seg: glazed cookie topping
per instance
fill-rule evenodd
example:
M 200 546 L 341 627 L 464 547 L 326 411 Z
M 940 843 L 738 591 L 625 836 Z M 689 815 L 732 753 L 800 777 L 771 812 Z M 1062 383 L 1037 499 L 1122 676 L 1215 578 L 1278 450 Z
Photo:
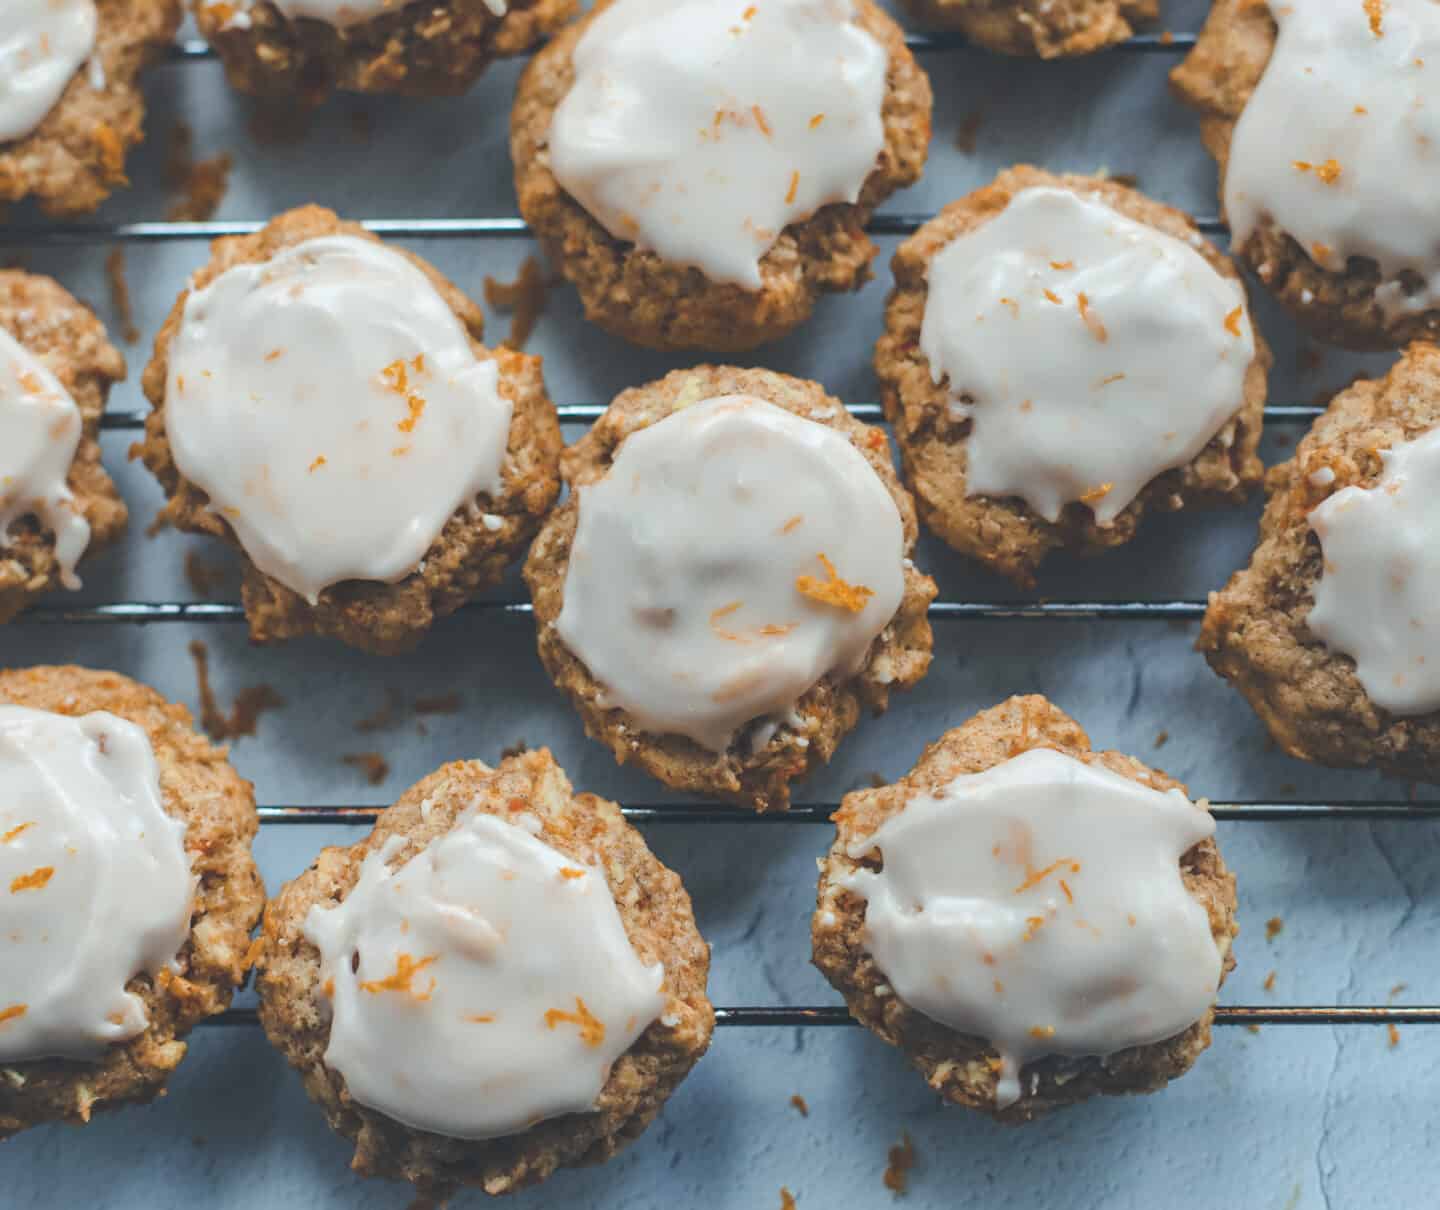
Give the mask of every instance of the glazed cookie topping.
M 1440 660 L 1434 660 L 1434 634 L 1440 623 L 1440 562 L 1435 555 L 1435 536 L 1440 529 L 1440 430 L 1382 452 L 1384 471 L 1374 488 L 1348 487 L 1330 496 L 1309 514 L 1309 523 L 1320 539 L 1324 556 L 1322 575 L 1315 589 L 1315 605 L 1306 620 L 1310 630 L 1331 648 L 1355 659 L 1357 676 L 1372 701 L 1382 709 L 1406 716 L 1440 709 Z
M 1101 201 L 1052 186 L 1018 191 L 1000 214 L 945 246 L 931 261 L 920 343 L 935 383 L 948 379 L 954 416 L 972 422 L 967 441 L 966 491 L 969 495 L 1018 496 L 1047 521 L 1057 521 L 1066 503 L 1087 504 L 1099 525 L 1110 524 L 1152 478 L 1193 458 L 1243 405 L 1245 374 L 1256 352 L 1241 286 L 1224 278 L 1187 243 L 1124 216 Z
M 1388 311 L 1419 311 L 1436 305 L 1440 286 L 1440 222 L 1433 201 L 1440 189 L 1440 160 L 1434 152 L 1440 135 L 1436 74 L 1440 69 L 1440 6 L 1429 0 L 1307 0 L 1303 3 L 1269 5 L 1278 27 L 1278 40 L 1262 77 L 1234 129 L 1224 189 L 1226 209 L 1237 247 L 1267 218 L 1298 241 L 1315 262 L 1327 271 L 1344 272 L 1352 255 L 1375 260 L 1385 281 L 1377 296 Z
M 0 143 L 16 140 L 31 134 L 56 105 L 71 80 L 91 56 L 96 44 L 98 17 L 95 0 L 5 0 L 0 6 Z
M 170 352 L 164 422 L 177 468 L 211 498 L 257 568 L 314 603 L 323 589 L 344 579 L 395 583 L 414 571 L 453 513 L 499 488 L 513 406 L 499 391 L 495 361 L 477 358 L 466 330 L 425 274 L 402 255 L 370 240 L 336 234 L 285 248 L 267 262 L 235 266 L 189 297 Z
M 184 825 L 168 816 L 162 807 L 158 765 L 144 730 L 104 711 L 74 718 L 26 707 L 0 705 L 0 1061 L 55 1057 L 94 1060 L 108 1044 L 131 1039 L 147 1027 L 142 999 L 125 989 L 132 976 L 157 972 L 176 957 L 188 934 L 194 882 L 184 844 Z
M 65 587 L 79 588 L 74 568 L 90 541 L 90 526 L 78 510 L 67 481 L 82 432 L 81 414 L 74 400 L 51 371 L 0 326 L 0 545 L 19 518 L 33 514 L 54 534 L 57 559 Z
M 723 752 L 747 721 L 785 716 L 800 697 L 830 671 L 853 675 L 904 596 L 903 531 L 897 507 L 877 474 L 842 434 L 752 396 L 730 395 L 699 401 L 626 438 L 604 480 L 579 489 L 579 517 L 557 628 L 562 639 L 604 687 L 608 701 L 627 710 L 646 731 L 684 735 L 711 751 Z
M 996 1104 L 1002 1109 L 1019 1099 L 1021 1066 L 1040 1055 L 1102 1055 L 1175 1036 L 1200 1019 L 1215 999 L 1222 963 L 1205 910 L 1187 893 L 1178 864 L 1186 850 L 1213 834 L 1214 821 L 1177 791 L 1160 792 L 1051 749 L 1033 749 L 981 773 L 959 775 L 934 796 L 918 792 L 899 813 L 850 847 L 849 857 L 880 856 L 881 870 L 859 869 L 840 884 L 867 900 L 864 942 L 898 997 L 925 1015 L 960 1032 L 988 1039 L 1001 1055 Z
M 549 136 L 551 164 L 558 180 L 611 234 L 678 264 L 696 266 L 714 281 L 761 287 L 759 262 L 786 227 L 830 203 L 855 202 L 884 145 L 882 113 L 888 58 L 880 43 L 857 25 L 852 0 L 619 0 L 596 17 L 574 50 L 575 82 L 555 113 Z
M 366 858 L 358 881 L 338 907 L 310 909 L 305 934 L 321 951 L 321 978 L 333 1012 L 326 1063 L 342 1075 L 353 1098 L 412 1127 L 458 1138 L 491 1138 L 518 1133 L 544 1119 L 592 1110 L 612 1065 L 665 1009 L 662 966 L 645 967 L 631 946 L 602 870 L 573 861 L 535 837 L 540 822 L 525 812 L 513 823 L 475 810 L 396 869 L 389 864 L 405 841 L 395 836 Z

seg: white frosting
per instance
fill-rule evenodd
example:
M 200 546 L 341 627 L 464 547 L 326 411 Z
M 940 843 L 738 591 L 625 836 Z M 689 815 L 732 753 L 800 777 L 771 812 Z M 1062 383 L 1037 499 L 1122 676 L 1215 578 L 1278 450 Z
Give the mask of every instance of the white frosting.
M 429 280 L 410 260 L 376 242 L 348 236 L 326 236 L 284 250 L 267 262 L 236 266 L 187 298 L 179 331 L 170 347 L 165 417 L 173 455 L 181 472 L 208 494 L 258 568 L 314 603 L 323 588 L 344 580 L 395 582 L 413 572 L 450 517 L 480 494 L 498 492 L 513 405 L 499 392 L 496 361 L 477 359 L 465 328 Z
M 1434 205 L 1440 186 L 1440 7 L 1432 0 L 1390 0 L 1368 5 L 1356 0 L 1307 0 L 1303 3 L 1269 4 L 1280 30 L 1275 50 L 1234 131 L 1223 197 L 1237 246 L 1267 217 L 1297 240 L 1328 271 L 1343 272 L 1351 255 L 1374 259 L 1386 281 L 1380 301 L 1400 310 L 1435 306 L 1440 282 L 1440 214 Z M 1406 269 L 1424 278 L 1425 289 L 1408 299 L 1395 279 Z
M 167 816 L 162 805 L 158 766 L 144 730 L 103 711 L 75 718 L 13 705 L 0 705 L 0 1062 L 57 1057 L 91 1060 L 101 1056 L 106 1045 L 131 1039 L 147 1027 L 143 1001 L 124 987 L 137 974 L 156 972 L 175 958 L 188 935 L 194 880 L 184 845 L 185 825 Z
M 16 140 L 31 134 L 56 105 L 69 83 L 95 49 L 98 21 L 95 0 L 4 0 L 0 5 L 0 143 Z
M 1019 1099 L 1021 1066 L 1040 1055 L 1102 1055 L 1175 1036 L 1202 1017 L 1215 999 L 1222 961 L 1205 911 L 1185 889 L 1177 863 L 1186 850 L 1214 833 L 1214 821 L 1177 791 L 1162 793 L 1050 749 L 1033 749 L 979 774 L 958 776 L 935 797 L 921 794 L 848 851 L 854 859 L 879 850 L 882 871 L 858 870 L 841 884 L 868 900 L 863 941 L 897 995 L 923 1014 L 951 1028 L 992 1042 L 1002 1057 L 996 1101 L 1001 1108 Z
M 16 522 L 32 514 L 54 535 L 56 557 L 65 587 L 80 587 L 74 568 L 90 541 L 90 526 L 77 507 L 67 481 L 82 433 L 82 418 L 77 404 L 49 368 L 0 326 L 0 547 Z
M 931 261 L 920 345 L 937 383 L 948 377 L 954 415 L 973 420 L 966 444 L 968 495 L 1018 496 L 1048 521 L 1057 521 L 1065 504 L 1079 500 L 1091 508 L 1098 524 L 1108 526 L 1152 478 L 1193 458 L 1239 409 L 1255 345 L 1242 287 L 1218 274 L 1193 246 L 1120 214 L 1098 199 L 1055 188 L 1038 186 L 1018 192 L 998 216 L 947 244 Z
M 397 837 L 366 858 L 358 882 L 335 909 L 311 908 L 304 933 L 321 950 L 321 973 L 334 1010 L 325 1062 L 342 1075 L 354 1099 L 414 1128 L 460 1138 L 488 1138 L 517 1133 L 544 1119 L 592 1109 L 613 1064 L 665 1008 L 662 966 L 644 967 L 631 946 L 602 870 L 578 865 L 522 828 L 474 811 L 395 870 L 387 864 L 402 843 Z
M 830 203 L 855 202 L 884 145 L 882 114 L 888 57 L 882 45 L 856 24 L 852 0 L 618 0 L 596 18 L 574 48 L 575 81 L 554 114 L 549 136 L 550 164 L 558 180 L 611 234 L 678 264 L 698 266 L 711 280 L 760 288 L 759 261 L 786 227 Z
M 897 507 L 877 474 L 847 439 L 834 430 L 749 396 L 721 396 L 699 402 L 627 437 L 604 480 L 579 489 L 579 520 L 564 587 L 564 605 L 556 624 L 559 636 L 604 687 L 608 704 L 626 709 L 646 731 L 685 735 L 712 751 L 724 752 L 741 726 L 763 715 L 785 716 L 797 700 L 830 670 L 854 674 L 903 597 L 903 531 Z M 831 576 L 824 560 L 851 587 L 870 591 L 839 605 L 814 598 Z
M 1384 469 L 1374 488 L 1348 487 L 1332 495 L 1310 512 L 1308 520 L 1320 540 L 1324 557 L 1321 577 L 1315 588 L 1315 604 L 1307 619 L 1310 630 L 1329 647 L 1355 659 L 1357 677 L 1374 704 L 1395 714 L 1412 715 L 1440 709 L 1440 666 L 1435 637 L 1440 631 L 1440 435 L 1438 429 L 1382 452 Z

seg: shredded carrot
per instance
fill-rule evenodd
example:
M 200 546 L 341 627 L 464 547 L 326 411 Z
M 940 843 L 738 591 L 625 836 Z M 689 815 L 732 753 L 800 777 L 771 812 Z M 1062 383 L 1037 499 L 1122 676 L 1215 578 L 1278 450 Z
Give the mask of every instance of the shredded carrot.
M 335 992 L 335 985 L 333 977 L 327 979 L 322 986 L 322 992 L 328 998 L 333 999 Z
M 562 1023 L 570 1023 L 578 1026 L 582 1042 L 589 1047 L 598 1047 L 603 1043 L 606 1031 L 604 1024 L 594 1017 L 581 998 L 575 997 L 576 1013 L 571 1013 L 556 1009 L 549 1009 L 544 1015 L 544 1020 L 547 1027 L 552 1030 Z
M 1078 871 L 1079 866 L 1072 857 L 1064 857 L 1039 870 L 1029 872 L 1023 882 L 1015 888 L 1013 893 L 1018 894 L 1025 892 L 1043 881 L 1058 870 L 1067 865 L 1071 866 L 1073 872 Z
M 18 876 L 10 883 L 10 893 L 17 894 L 25 891 L 43 889 L 53 877 L 56 870 L 50 866 L 41 866 L 27 874 Z
M 791 176 L 788 190 L 785 197 L 786 204 L 793 204 L 796 198 L 800 179 L 800 174 L 798 170 L 794 170 Z
M 840 578 L 834 565 L 822 552 L 818 557 L 828 575 L 824 582 L 808 575 L 802 575 L 796 578 L 796 588 L 802 594 L 821 603 L 835 606 L 853 613 L 861 612 L 875 592 L 871 589 L 862 585 L 852 585 Z
M 21 824 L 0 835 L 0 845 L 8 844 L 16 839 L 29 828 L 35 826 L 33 821 Z
M 28 1010 L 28 1005 L 21 1003 L 17 1003 L 0 1010 L 0 1024 L 22 1017 Z
M 422 994 L 413 991 L 412 984 L 416 974 L 438 961 L 439 955 L 434 953 L 417 961 L 409 954 L 403 952 L 397 955 L 395 972 L 381 980 L 360 982 L 360 990 L 376 994 L 392 991 L 412 994 L 415 999 L 422 1001 L 428 1000 L 434 987 L 433 976 L 429 988 Z
M 100 165 L 108 182 L 119 184 L 127 183 L 124 173 L 124 147 L 118 133 L 109 124 L 101 123 L 93 129 L 93 139 L 99 152 Z

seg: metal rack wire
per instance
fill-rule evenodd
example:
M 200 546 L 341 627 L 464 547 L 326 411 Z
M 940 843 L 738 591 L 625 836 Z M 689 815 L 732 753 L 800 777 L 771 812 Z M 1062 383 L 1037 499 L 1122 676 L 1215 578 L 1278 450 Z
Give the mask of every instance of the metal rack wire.
M 1205 602 L 1194 600 L 1001 602 L 938 601 L 929 612 L 935 621 L 1017 620 L 1198 621 L 1204 614 Z M 11 226 L 0 228 L 0 247 L 196 241 L 255 232 L 262 222 L 224 221 Z M 11 625 L 144 625 L 158 623 L 214 624 L 243 622 L 245 616 L 239 603 L 121 601 L 80 606 L 42 605 L 21 616 Z M 1289 822 L 1363 823 L 1440 821 L 1440 803 L 1380 802 L 1238 802 L 1210 807 L 1216 819 L 1226 823 Z M 1214 1017 L 1216 1025 L 1297 1025 L 1342 1026 L 1440 1025 L 1440 1005 L 1333 1005 L 1219 1006 Z M 639 825 L 814 825 L 828 822 L 837 804 L 797 804 L 785 813 L 759 814 L 716 806 L 666 803 L 623 808 L 626 818 Z M 408 239 L 471 238 L 527 238 L 530 230 L 521 218 L 504 216 L 454 219 L 401 219 L 364 221 L 364 227 L 383 237 Z M 733 1006 L 716 1008 L 717 1025 L 729 1027 L 839 1027 L 854 1024 L 843 1006 Z M 306 825 L 372 825 L 383 805 L 274 805 L 259 807 L 260 822 L 267 827 Z M 1195 33 L 1137 34 L 1114 49 L 1129 54 L 1176 54 L 1194 47 Z M 932 216 L 915 214 L 881 214 L 868 225 L 872 235 L 910 235 Z M 906 42 L 917 55 L 957 51 L 968 46 L 962 35 L 909 35 Z M 1267 406 L 1267 423 L 1309 422 L 1324 409 L 1299 403 Z M 490 617 L 527 617 L 532 612 L 528 601 L 481 601 L 466 609 Z M 214 60 L 214 52 L 201 40 L 177 43 L 170 61 L 189 65 Z M 145 412 L 116 410 L 105 415 L 102 428 L 113 433 L 143 429 Z M 576 403 L 558 407 L 562 423 L 584 423 L 599 417 L 606 405 Z M 230 1009 L 208 1024 L 249 1027 L 259 1023 L 254 1009 Z M 1223 221 L 1213 216 L 1195 220 L 1203 233 L 1223 239 L 1228 233 Z M 879 404 L 850 405 L 856 417 L 873 422 L 883 419 Z

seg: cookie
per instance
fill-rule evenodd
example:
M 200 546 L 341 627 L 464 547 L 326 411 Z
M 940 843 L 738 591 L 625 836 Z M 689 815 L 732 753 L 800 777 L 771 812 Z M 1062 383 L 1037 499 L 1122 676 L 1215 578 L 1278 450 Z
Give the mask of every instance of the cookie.
M 226 1008 L 250 966 L 249 935 L 264 905 L 264 890 L 249 849 L 258 824 L 251 785 L 236 774 L 223 752 L 195 731 L 188 711 L 124 676 L 72 666 L 0 670 L 0 883 L 9 892 L 0 896 L 0 1140 L 33 1125 L 58 1121 L 85 1123 L 98 1111 L 157 1097 L 186 1052 L 185 1036 L 194 1025 Z
M 1159 16 L 1159 0 L 905 0 L 906 6 L 922 26 L 957 30 L 984 49 L 1004 54 L 1052 59 L 1095 53 L 1132 37 L 1137 24 L 1155 21 Z
M 94 314 L 52 279 L 14 270 L 0 270 L 0 624 L 10 620 L 38 597 L 56 587 L 79 587 L 76 566 L 82 557 L 113 542 L 126 525 L 127 511 L 101 461 L 99 430 L 110 386 L 126 377 L 125 361 Z
M 1440 38 L 1440 10 L 1426 0 L 1388 0 L 1383 4 L 1332 0 L 1285 6 L 1247 0 L 1216 0 L 1192 54 L 1172 73 L 1173 88 L 1200 113 L 1202 139 L 1220 166 L 1222 203 L 1232 230 L 1232 248 L 1292 315 L 1316 338 L 1354 349 L 1385 349 L 1440 335 L 1440 229 L 1432 202 L 1440 181 L 1422 112 L 1434 96 L 1437 65 L 1431 52 Z
M 704 991 L 710 959 L 679 878 L 656 859 L 614 804 L 573 790 L 547 750 L 506 758 L 496 770 L 475 761 L 449 763 L 407 791 L 361 843 L 324 850 L 311 868 L 284 888 L 267 909 L 258 983 L 261 1020 L 271 1041 L 298 1071 L 333 1129 L 356 1144 L 352 1168 L 363 1175 L 406 1179 L 427 1195 L 444 1199 L 466 1184 L 497 1195 L 539 1182 L 559 1167 L 602 1162 L 640 1134 L 708 1046 L 715 1017 Z
M 818 385 L 768 371 L 703 365 L 621 393 L 582 440 L 567 449 L 561 468 L 571 492 L 537 538 L 526 564 L 542 663 L 579 712 L 589 735 L 672 788 L 708 794 L 763 811 L 787 807 L 790 782 L 827 762 L 864 709 L 885 710 L 892 691 L 916 684 L 930 664 L 932 640 L 926 610 L 937 589 L 910 559 L 918 531 L 912 502 L 894 474 L 884 433 L 857 421 Z
M 1258 544 L 1247 567 L 1210 599 L 1198 644 L 1213 668 L 1245 695 L 1280 747 L 1292 756 L 1340 767 L 1376 767 L 1399 777 L 1440 781 L 1440 691 L 1428 636 L 1439 622 L 1440 566 L 1433 554 L 1432 526 L 1440 524 L 1432 478 L 1440 435 L 1440 349 L 1424 343 L 1410 346 L 1383 379 L 1362 379 L 1337 394 L 1289 459 L 1270 470 Z
M 1270 354 L 1251 317 L 1242 281 L 1233 265 L 1201 237 L 1189 217 L 1124 186 L 1095 177 L 1055 175 L 1022 164 L 944 209 L 898 248 L 892 263 L 895 280 L 874 359 L 883 399 L 923 521 L 947 543 L 1027 588 L 1033 585 L 1042 561 L 1055 549 L 1098 553 L 1134 539 L 1146 512 L 1241 502 L 1263 476 L 1258 454 Z
M 412 0 L 398 5 L 391 0 L 194 0 L 195 19 L 201 32 L 219 54 L 231 85 L 241 92 L 271 99 L 297 98 L 315 105 L 334 90 L 359 93 L 391 93 L 417 97 L 454 95 L 466 91 L 493 60 L 524 54 L 563 26 L 577 12 L 577 0 Z
M 315 633 L 387 655 L 414 646 L 433 623 L 497 581 L 524 550 L 558 494 L 559 424 L 543 383 L 539 357 L 481 345 L 482 311 L 431 267 L 316 206 L 281 214 L 255 235 L 217 240 L 210 263 L 193 277 L 162 328 L 142 384 L 153 407 L 139 453 L 170 497 L 160 516 L 182 530 L 216 536 L 238 546 L 245 555 L 244 603 L 252 637 L 262 643 Z
M 588 318 L 619 337 L 653 348 L 737 351 L 779 338 L 806 320 L 822 293 L 857 289 L 868 279 L 876 248 L 863 229 L 870 214 L 891 192 L 917 181 L 927 155 L 931 91 L 895 23 L 869 0 L 817 5 L 800 0 L 729 6 L 697 0 L 609 0 L 556 38 L 530 63 L 519 85 L 510 129 L 520 210 L 551 259 L 578 291 Z
M 0 24 L 0 39 L 11 51 L 14 74 L 0 93 L 0 204 L 34 197 L 47 213 L 64 217 L 94 211 L 114 190 L 127 184 L 125 165 L 128 152 L 143 139 L 144 103 L 138 80 L 170 47 L 182 16 L 181 0 L 8 0 Z
M 902 1052 L 942 1098 L 1016 1125 L 1097 1094 L 1151 1093 L 1187 1071 L 1209 1044 L 1216 992 L 1234 961 L 1236 887 L 1215 846 L 1213 819 L 1176 781 L 1119 752 L 1095 752 L 1078 724 L 1041 696 L 1014 697 L 943 735 L 900 782 L 848 794 L 836 814 L 837 837 L 822 867 L 812 928 L 814 964 L 844 996 L 853 1018 Z

